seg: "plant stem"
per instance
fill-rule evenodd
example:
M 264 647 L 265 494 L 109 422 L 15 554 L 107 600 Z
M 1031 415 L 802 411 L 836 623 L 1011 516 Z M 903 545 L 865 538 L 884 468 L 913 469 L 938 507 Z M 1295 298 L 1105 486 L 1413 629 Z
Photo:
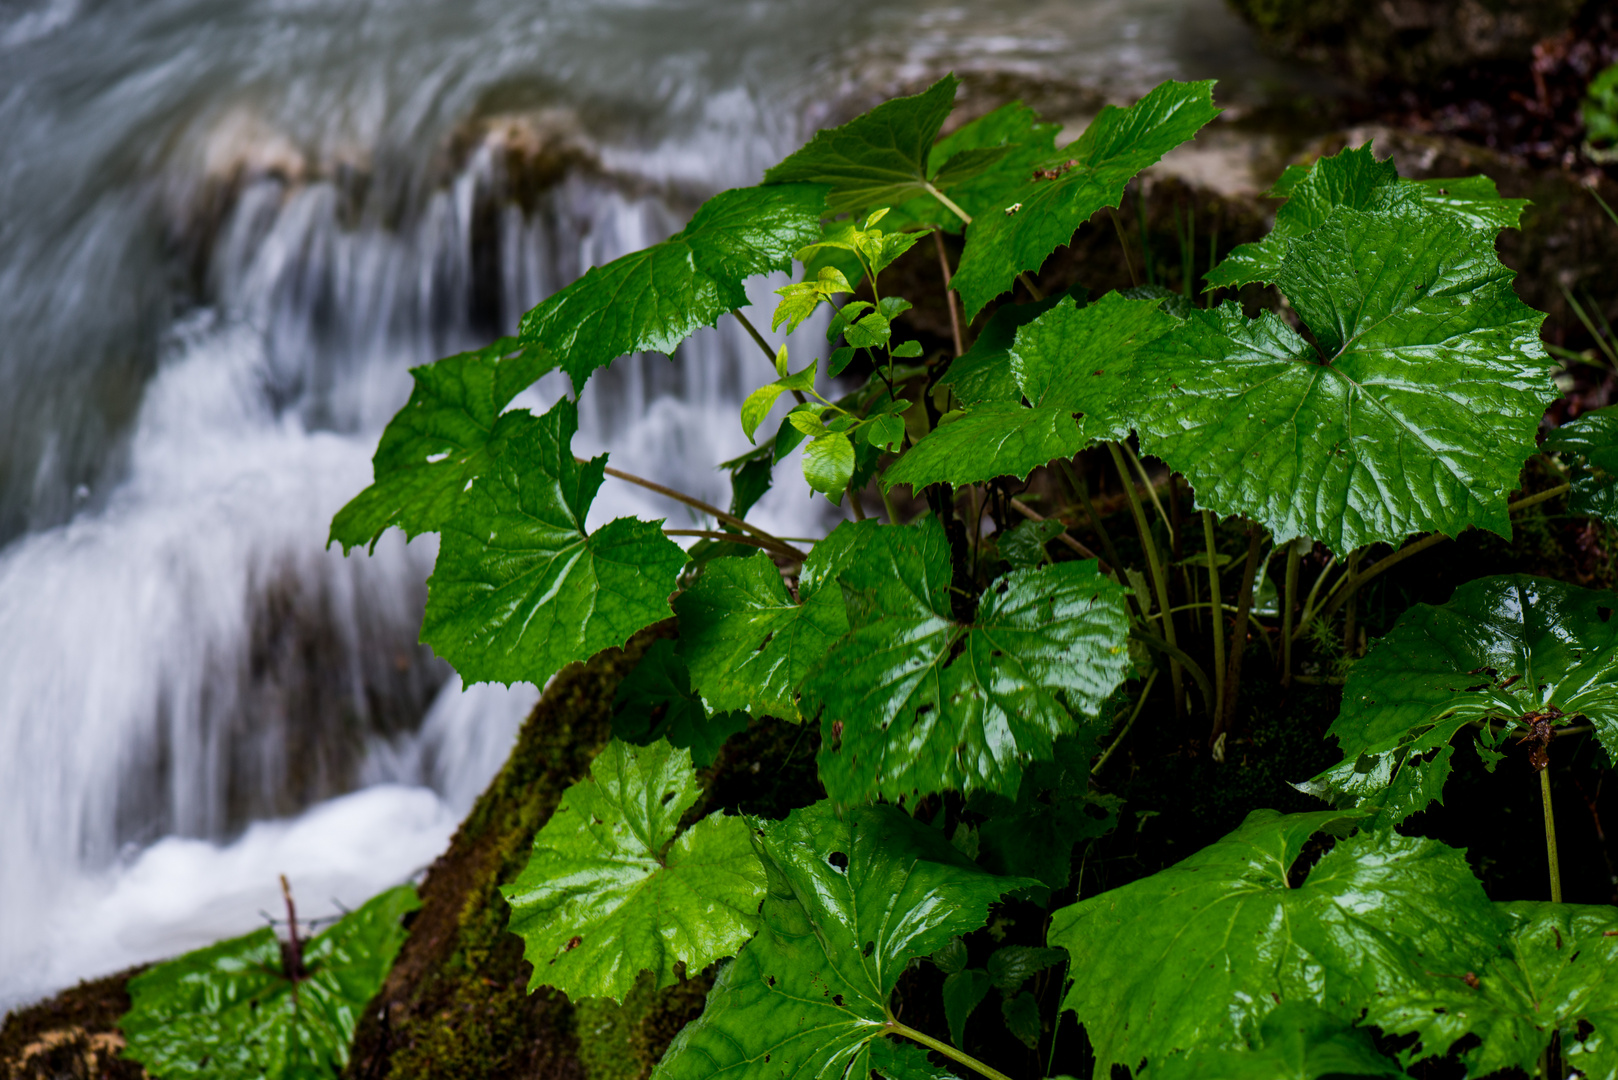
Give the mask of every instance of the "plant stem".
M 1079 499 L 1101 544 L 1102 549 L 1111 565 L 1121 571 L 1124 565 L 1112 543 L 1109 536 L 1091 501 L 1086 480 L 1080 477 L 1069 462 L 1064 459 L 1059 463 L 1066 479 Z
M 908 1038 L 972 1069 L 990 1080 L 1011 1080 L 1007 1076 L 950 1045 L 909 1027 L 895 1019 L 890 1018 L 885 1027 L 886 1032 Z
M 969 214 L 946 196 L 929 182 L 924 185 L 927 192 L 935 197 L 942 205 L 953 213 L 966 225 L 970 225 L 973 219 Z
M 1168 531 L 1171 544 L 1177 544 L 1177 533 L 1171 518 L 1165 511 L 1154 484 L 1147 473 L 1140 458 L 1127 443 L 1122 443 L 1122 448 L 1127 455 L 1142 483 L 1143 487 L 1151 499 L 1160 519 Z
M 1054 538 L 1085 558 L 1095 559 L 1100 563 L 1104 562 L 1093 551 L 1072 537 L 1065 530 Z M 1027 519 L 1037 522 L 1047 520 L 1045 517 L 1016 498 L 1012 498 L 1010 502 L 1011 508 Z
M 732 309 L 731 313 L 744 328 L 763 352 L 774 368 L 776 357 L 776 351 L 772 350 L 761 334 L 742 313 L 741 308 Z M 798 404 L 805 404 L 807 400 L 801 392 L 793 389 L 792 393 Z
M 1562 903 L 1562 893 L 1549 770 L 1548 766 L 1539 772 L 1543 809 L 1551 895 L 1552 903 Z
M 1320 590 L 1336 563 L 1336 556 L 1333 555 L 1319 574 L 1304 601 L 1292 635 L 1293 640 L 1301 639 L 1318 616 L 1316 605 Z M 1327 593 L 1328 599 L 1343 583 L 1347 576 L 1340 576 L 1337 582 Z
M 1140 626 L 1130 626 L 1130 636 L 1165 654 L 1171 659 L 1171 663 L 1177 663 L 1189 673 L 1197 684 L 1210 714 L 1214 712 L 1213 699 L 1213 688 L 1205 673 L 1196 661 L 1176 645 L 1166 641 Z
M 1123 453 L 1117 442 L 1108 442 L 1108 446 L 1128 499 L 1148 562 L 1148 567 L 1162 615 L 1163 636 L 1167 644 L 1177 648 L 1173 618 L 1169 611 L 1167 584 L 1145 514 L 1133 484 Z M 1170 674 L 1174 696 L 1176 717 L 1184 717 L 1184 688 L 1180 662 L 1171 655 Z
M 664 528 L 663 533 L 667 536 L 680 536 L 704 538 L 743 545 L 771 551 L 779 550 L 775 544 L 747 535 L 712 530 L 692 529 L 672 529 Z
M 782 553 L 800 561 L 807 559 L 807 554 L 788 543 L 741 519 L 705 502 L 656 482 L 604 465 L 605 474 L 637 485 L 711 515 L 718 520 L 757 537 Z M 575 458 L 581 464 L 586 463 L 585 459 Z
M 290 939 L 288 951 L 284 965 L 286 969 L 285 973 L 291 984 L 293 1005 L 297 1008 L 297 984 L 305 975 L 302 959 L 302 944 L 299 938 L 295 908 L 289 884 L 285 875 L 281 873 L 279 877 L 287 912 Z
M 1027 272 L 1024 271 L 1019 273 L 1018 278 L 1025 286 L 1035 301 L 1043 301 L 1046 297 L 1044 293 L 1037 285 Z
M 964 351 L 959 311 L 957 307 L 957 296 L 949 287 L 952 276 L 941 229 L 934 228 L 933 236 L 943 278 L 946 303 L 949 313 L 955 356 L 959 357 Z
M 1298 541 L 1294 539 L 1288 546 L 1284 590 L 1284 604 L 1282 638 L 1282 674 L 1280 682 L 1282 687 L 1288 687 L 1291 682 L 1293 628 L 1299 570 L 1301 558 Z
M 1131 281 L 1133 287 L 1139 287 L 1140 281 L 1127 249 L 1128 245 L 1124 232 L 1115 210 L 1109 207 L 1109 214 L 1112 220 L 1120 242 L 1121 249 Z
M 1214 722 L 1217 727 L 1222 719 L 1225 693 L 1225 642 L 1221 603 L 1220 576 L 1216 561 L 1216 543 L 1214 521 L 1210 511 L 1203 509 L 1202 514 L 1205 544 L 1208 557 L 1208 576 L 1209 580 L 1216 691 L 1216 700 L 1214 706 Z
M 1263 532 L 1257 524 L 1249 523 L 1249 547 L 1238 597 L 1237 613 L 1232 633 L 1228 673 L 1225 686 L 1226 697 L 1222 707 L 1221 716 L 1224 726 L 1214 730 L 1210 738 L 1211 742 L 1229 728 L 1238 696 L 1243 653 L 1245 649 L 1248 624 Z
M 1092 776 L 1099 774 L 1101 770 L 1128 733 L 1139 715 L 1160 672 L 1154 669 L 1149 675 L 1137 702 L 1116 738 L 1111 742 L 1091 770 Z
M 851 510 L 856 521 L 864 521 L 866 516 L 860 499 L 858 490 L 854 488 L 850 485 L 847 489 L 847 493 L 849 497 Z
M 888 490 L 883 486 L 879 480 L 877 484 L 877 489 L 881 498 L 891 526 L 900 524 L 899 517 Z

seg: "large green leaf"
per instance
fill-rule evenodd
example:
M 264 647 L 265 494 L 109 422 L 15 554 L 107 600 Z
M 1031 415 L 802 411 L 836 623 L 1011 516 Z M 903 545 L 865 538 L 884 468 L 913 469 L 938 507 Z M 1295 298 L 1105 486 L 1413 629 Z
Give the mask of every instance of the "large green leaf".
M 758 933 L 719 974 L 702 1015 L 680 1032 L 653 1074 L 656 1080 L 829 1080 L 865 1076 L 873 1064 L 872 1043 L 890 1030 L 889 997 L 909 962 L 984 924 L 991 903 L 1027 881 L 993 876 L 972 865 L 937 832 L 890 805 L 862 805 L 839 810 L 828 800 L 795 811 L 783 822 L 755 822 L 757 842 L 769 878 Z
M 1056 155 L 1055 140 L 1061 125 L 1041 122 L 1034 110 L 1019 102 L 1010 102 L 964 125 L 935 143 L 928 156 L 928 173 L 934 186 L 946 193 L 950 201 L 974 218 L 985 212 L 998 210 L 1008 204 L 1007 196 L 1032 178 L 1036 170 Z M 888 226 L 895 229 L 918 225 L 937 225 L 951 232 L 959 232 L 964 224 L 960 218 L 930 194 L 915 197 L 895 208 Z
M 571 454 L 571 439 L 577 428 L 577 409 L 565 398 L 541 418 L 528 417 L 508 437 L 490 473 L 476 480 L 442 528 L 442 540 L 423 619 L 422 640 L 456 668 L 467 683 L 528 681 L 540 686 L 566 663 L 586 660 L 603 648 L 621 645 L 635 632 L 670 615 L 668 598 L 687 555 L 653 524 L 633 518 L 618 518 L 590 534 L 585 531 L 585 517 L 604 476 L 605 455 L 580 465 Z
M 1010 286 L 1021 271 L 1037 271 L 1050 254 L 1070 241 L 1075 231 L 1103 206 L 1118 207 L 1126 182 L 1170 150 L 1188 140 L 1219 113 L 1211 99 L 1212 82 L 1183 83 L 1169 80 L 1126 109 L 1107 105 L 1077 140 L 1055 154 L 1049 178 L 1030 178 L 1016 188 L 999 195 L 1000 205 L 973 219 L 959 268 L 950 283 L 961 295 L 969 319 Z
M 1618 593 L 1581 588 L 1549 579 L 1512 575 L 1473 580 L 1460 586 L 1446 605 L 1413 605 L 1350 671 L 1339 714 L 1329 730 L 1344 751 L 1344 762 L 1318 777 L 1304 788 L 1343 805 L 1380 802 L 1402 808 L 1399 818 L 1422 808 L 1440 792 L 1449 767 L 1448 743 L 1461 728 L 1489 718 L 1516 725 L 1530 714 L 1547 714 L 1557 726 L 1581 715 L 1589 720 L 1608 752 L 1618 757 L 1618 622 L 1611 619 L 1618 606 Z M 1411 770 L 1438 775 L 1402 781 L 1421 797 L 1383 796 L 1377 785 L 1392 785 Z M 1430 764 L 1417 756 L 1440 751 Z
M 374 482 L 334 516 L 329 542 L 340 542 L 346 549 L 376 542 L 389 526 L 400 526 L 409 537 L 441 529 L 469 481 L 489 469 L 491 443 L 497 442 L 496 430 L 508 427 L 519 416 L 501 417 L 501 411 L 519 392 L 555 366 L 551 354 L 540 344 L 520 345 L 515 338 L 502 338 L 484 349 L 452 356 L 411 371 L 415 386 L 408 402 L 385 428 L 373 460 Z
M 1100 377 L 1082 385 L 1097 418 L 1110 406 L 1132 416 L 1144 449 L 1188 477 L 1202 506 L 1224 514 L 1247 514 L 1271 530 L 1278 543 L 1306 535 L 1342 554 L 1371 542 L 1401 543 L 1412 532 L 1434 530 L 1453 535 L 1474 525 L 1510 536 L 1506 494 L 1515 488 L 1545 405 L 1557 395 L 1537 333 L 1543 317 L 1517 299 L 1489 235 L 1417 205 L 1376 213 L 1340 210 L 1306 237 L 1290 242 L 1277 281 L 1316 338 L 1313 345 L 1271 313 L 1249 322 L 1233 302 L 1211 311 L 1195 311 L 1139 358 L 1121 388 Z
M 1438 969 L 1426 980 L 1413 982 L 1370 1004 L 1367 1020 L 1391 1034 L 1418 1033 L 1421 1044 L 1405 1053 L 1412 1060 L 1445 1054 L 1469 1034 L 1479 1041 L 1459 1049 L 1469 1077 L 1481 1077 L 1513 1066 L 1535 1076 L 1538 1056 L 1559 1031 L 1564 1064 L 1589 1080 L 1618 1079 L 1618 908 L 1516 902 L 1499 906 L 1509 924 L 1509 949 L 1473 970 Z
M 1299 1002 L 1289 1002 L 1273 1010 L 1262 1022 L 1256 1046 L 1237 1048 L 1198 1048 L 1167 1058 L 1149 1071 L 1153 1080 L 1321 1080 L 1328 1077 L 1406 1077 L 1404 1071 L 1394 1062 L 1377 1051 L 1370 1035 L 1318 1008 Z
M 304 976 L 295 982 L 285 975 L 281 942 L 269 927 L 151 967 L 128 982 L 132 1008 L 118 1023 L 127 1043 L 122 1055 L 140 1063 L 154 1076 L 222 1080 L 261 1076 L 272 1080 L 323 1080 L 337 1076 L 346 1065 L 359 1017 L 381 986 L 404 939 L 403 916 L 421 906 L 414 889 L 407 885 L 381 893 L 303 945 Z
M 1066 888 L 1071 876 L 1071 853 L 1075 844 L 1100 837 L 1114 828 L 1122 799 L 1089 791 L 1090 762 L 1097 752 L 1097 740 L 1106 727 L 1099 722 L 1055 741 L 1053 762 L 1036 762 L 1028 768 L 1014 801 L 985 792 L 972 800 L 971 808 L 989 816 L 979 829 L 979 863 L 994 872 L 1039 879 L 1048 889 Z
M 700 769 L 712 764 L 726 740 L 749 725 L 746 713 L 722 712 L 712 715 L 691 687 L 687 666 L 675 652 L 675 642 L 659 638 L 646 651 L 635 668 L 620 684 L 614 699 L 612 728 L 614 737 L 640 746 L 666 738 L 671 745 L 690 751 L 693 764 Z
M 1373 1000 L 1431 980 L 1426 971 L 1465 972 L 1497 955 L 1504 925 L 1459 851 L 1430 840 L 1386 832 L 1363 834 L 1338 842 L 1294 888 L 1288 876 L 1311 834 L 1342 822 L 1335 812 L 1287 815 L 1260 809 L 1228 836 L 1168 869 L 1054 913 L 1049 943 L 1069 949 L 1076 978 L 1063 1001 L 1089 1032 L 1101 1076 L 1116 1063 L 1138 1071 L 1143 1058 L 1154 1067 L 1179 1052 L 1200 1046 L 1238 1048 L 1261 1037 L 1261 1023 L 1279 1004 L 1308 1002 L 1349 1023 Z
M 1483 176 L 1415 182 L 1400 179 L 1392 159 L 1376 161 L 1369 143 L 1317 161 L 1306 171 L 1286 179 L 1284 193 L 1289 199 L 1277 212 L 1273 229 L 1262 241 L 1237 246 L 1206 278 L 1208 287 L 1235 286 L 1257 281 L 1273 281 L 1284 260 L 1288 240 L 1301 237 L 1325 222 L 1334 210 L 1343 207 L 1358 210 L 1387 209 L 1401 202 L 1419 202 L 1462 223 L 1494 235 L 1502 228 L 1516 227 L 1528 200 L 1501 200 L 1493 181 Z
M 899 205 L 929 191 L 927 165 L 932 144 L 954 104 L 958 82 L 953 75 L 946 75 L 921 94 L 889 100 L 840 127 L 819 131 L 810 142 L 765 173 L 765 185 L 796 183 L 831 185 L 826 202 L 833 213 L 855 213 Z
M 1025 304 L 1004 304 L 995 311 L 967 351 L 951 362 L 939 384 L 950 388 L 962 404 L 973 405 L 989 401 L 1017 403 L 1022 397 L 1011 362 L 1011 351 L 1020 329 L 1072 295 L 1068 294 L 1049 297 L 1044 300 Z M 1073 301 L 1081 306 L 1087 301 L 1080 287 Z
M 794 253 L 819 237 L 826 188 L 817 185 L 793 184 L 728 190 L 715 196 L 701 207 L 686 228 L 668 240 L 592 269 L 524 315 L 519 332 L 523 343 L 543 343 L 579 390 L 594 370 L 629 352 L 646 351 L 668 353 L 700 327 L 714 325 L 722 313 L 748 304 L 743 282 L 753 275 L 790 269 Z
M 1128 669 L 1124 589 L 1099 573 L 1093 560 L 1009 572 L 989 588 L 970 627 L 954 622 L 949 595 L 951 572 L 949 545 L 941 526 L 930 517 L 914 527 L 878 527 L 856 561 L 841 573 L 851 628 L 804 683 L 805 716 L 818 716 L 822 727 L 821 777 L 831 797 L 849 802 L 880 795 L 895 799 L 933 791 L 990 789 L 1015 797 L 1024 767 L 1034 760 L 1052 760 L 1055 737 L 1076 728 L 1075 715 L 1093 717 Z
M 529 989 L 552 985 L 574 998 L 603 997 L 621 1001 L 643 971 L 650 971 L 656 988 L 671 986 L 686 972 L 695 973 L 716 959 L 733 952 L 754 933 L 765 879 L 742 819 L 715 812 L 676 836 L 679 820 L 701 794 L 689 753 L 661 741 L 639 748 L 614 739 L 591 764 L 592 777 L 568 788 L 551 818 L 535 837 L 529 861 L 514 881 L 500 887 L 511 907 L 509 929 L 523 938 L 525 958 L 534 966 Z
M 745 559 L 728 559 L 713 563 L 692 588 L 675 600 L 681 631 L 680 650 L 691 672 L 692 683 L 710 710 L 744 710 L 753 715 L 774 715 L 791 720 L 799 720 L 798 689 L 807 674 L 848 629 L 842 594 L 835 580 L 878 526 L 874 520 L 861 523 L 844 522 L 814 548 L 799 580 L 800 603 L 793 602 L 772 559 L 763 551 Z
M 1121 418 L 1133 402 L 1131 383 L 1138 356 L 1178 323 L 1153 299 L 1130 300 L 1111 292 L 1099 300 L 1080 308 L 1066 298 L 1017 331 L 1009 356 L 1013 377 L 1028 406 L 993 400 L 968 408 L 957 420 L 937 427 L 887 470 L 881 481 L 887 489 L 902 483 L 917 488 L 939 481 L 961 486 L 1005 475 L 1022 480 L 1034 469 L 1056 459 L 1073 457 L 1092 439 L 1123 437 L 1130 426 Z M 1087 413 L 1082 422 L 1074 423 L 1075 412 Z
M 1540 449 L 1572 457 L 1575 463 L 1568 500 L 1569 512 L 1596 518 L 1608 524 L 1618 524 L 1618 405 L 1587 413 L 1554 429 L 1546 437 Z

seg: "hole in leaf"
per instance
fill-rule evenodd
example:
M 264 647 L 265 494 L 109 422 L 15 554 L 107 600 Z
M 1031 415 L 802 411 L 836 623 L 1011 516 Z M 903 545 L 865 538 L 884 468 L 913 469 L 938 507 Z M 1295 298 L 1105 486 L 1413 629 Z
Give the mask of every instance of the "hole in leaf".
M 672 790 L 665 793 L 660 800 L 660 804 L 664 806 L 668 805 L 670 801 L 672 801 L 676 793 Z
M 774 631 L 770 631 L 759 645 L 755 651 L 763 651 L 769 644 L 773 638 L 774 634 Z
M 776 984 L 776 978 L 772 975 L 767 977 L 767 983 L 770 987 L 774 987 Z
M 1603 623 L 1607 623 L 1612 615 L 1613 608 L 1605 606 L 1597 606 L 1597 613 L 1598 619 Z
M 874 953 L 874 941 L 868 941 L 865 945 L 862 951 L 862 956 L 868 958 Z
M 849 859 L 846 853 L 835 851 L 829 855 L 827 862 L 834 868 L 840 872 L 845 872 L 849 864 Z
M 1576 1036 L 1579 1042 L 1583 1042 L 1587 1040 L 1594 1031 L 1594 1026 L 1586 1019 L 1580 1018 L 1577 1023 L 1576 1030 Z
M 836 1006 L 840 1007 L 844 1007 L 845 1004 L 843 996 L 844 995 L 838 994 L 833 996 L 833 1001 Z

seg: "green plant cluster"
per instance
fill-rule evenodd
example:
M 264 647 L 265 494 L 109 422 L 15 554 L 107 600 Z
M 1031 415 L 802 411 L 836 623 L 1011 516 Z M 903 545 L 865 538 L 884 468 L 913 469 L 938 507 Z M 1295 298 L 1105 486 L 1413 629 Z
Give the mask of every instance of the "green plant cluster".
M 1120 802 L 1093 784 L 1163 678 L 1174 711 L 1206 720 L 1209 752 L 1221 759 L 1233 721 L 1249 627 L 1274 617 L 1282 680 L 1295 677 L 1294 644 L 1340 638 L 1356 654 L 1359 589 L 1401 559 L 1474 527 L 1509 536 L 1513 511 L 1568 491 L 1592 515 L 1608 512 L 1615 430 L 1596 413 L 1546 447 L 1570 483 L 1511 502 L 1554 387 L 1535 312 L 1518 299 L 1493 243 L 1522 213 L 1484 177 L 1411 183 L 1362 146 L 1283 173 L 1274 231 L 1211 268 L 1209 290 L 1268 282 L 1286 299 L 1279 312 L 1152 289 L 1044 296 L 1040 268 L 1135 177 L 1216 117 L 1211 83 L 1166 82 L 1128 108 L 1108 107 L 1069 145 L 1027 108 L 1013 103 L 940 136 L 958 89 L 949 77 L 816 136 L 752 186 L 718 194 L 673 238 L 589 272 L 527 314 L 517 337 L 416 370 L 412 397 L 381 437 L 374 483 L 336 517 L 331 538 L 347 547 L 371 544 L 388 528 L 441 534 L 422 635 L 467 681 L 538 682 L 673 615 L 678 637 L 651 649 L 620 691 L 614 739 L 537 834 L 528 866 L 503 888 L 538 986 L 620 1002 L 640 980 L 662 988 L 719 963 L 706 1006 L 656 1066 L 657 1080 L 866 1077 L 931 1080 L 959 1069 L 1008 1080 L 970 1037 L 994 1024 L 1056 1069 L 1063 1013 L 1082 1024 L 1096 1076 L 1400 1076 L 1424 1059 L 1448 1055 L 1468 1077 L 1510 1070 L 1618 1078 L 1618 910 L 1561 903 L 1552 817 L 1546 812 L 1551 903 L 1491 901 L 1457 849 L 1395 828 L 1442 795 L 1457 739 L 1470 738 L 1487 763 L 1526 740 L 1541 771 L 1559 734 L 1585 735 L 1618 752 L 1618 596 L 1526 576 L 1472 581 L 1442 607 L 1416 606 L 1349 671 L 1335 736 L 1344 762 L 1299 784 L 1332 808 L 1300 815 L 1257 810 L 1232 834 L 1157 874 L 1080 900 L 1072 872 L 1076 846 L 1110 829 Z M 566 397 L 541 415 L 507 407 L 538 376 L 560 368 L 582 393 L 593 371 L 632 351 L 666 351 L 727 312 L 742 322 L 747 278 L 791 269 L 771 329 L 827 317 L 824 355 L 797 357 L 748 326 L 772 370 L 738 418 L 757 449 L 732 462 L 729 510 L 674 492 L 713 526 L 683 531 L 632 518 L 585 526 L 601 484 L 649 482 L 571 453 L 578 408 Z M 762 715 L 818 731 L 820 787 L 783 818 L 687 814 L 699 795 L 695 767 Z M 962 326 L 1001 300 L 970 348 L 930 352 L 901 333 L 910 300 L 883 291 L 883 270 L 931 233 Z M 854 517 L 803 548 L 746 520 L 783 461 L 800 449 L 804 481 Z M 1128 503 L 1139 556 L 1122 560 L 1071 459 L 1104 447 Z M 1043 940 L 982 949 L 1008 903 L 1042 908 Z M 1192 488 L 1199 517 L 1175 521 L 1143 456 Z M 1021 485 L 1039 469 L 1074 499 L 1039 511 Z M 896 1002 L 937 978 L 941 1024 Z M 1299 564 L 1319 544 L 1330 559 L 1305 594 Z M 1080 521 L 1098 538 L 1104 559 L 1076 538 Z M 949 267 L 943 236 L 959 236 L 959 266 Z

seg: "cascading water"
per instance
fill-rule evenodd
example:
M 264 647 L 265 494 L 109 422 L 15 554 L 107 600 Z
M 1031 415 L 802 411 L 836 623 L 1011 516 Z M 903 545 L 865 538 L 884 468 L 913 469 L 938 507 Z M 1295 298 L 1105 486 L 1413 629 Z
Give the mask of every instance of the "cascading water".
M 1162 77 L 1240 68 L 1268 75 L 1217 0 L 931 4 L 910 0 L 876 10 L 854 0 L 566 0 L 352 3 L 335 0 L 24 0 L 0 11 L 0 393 L 0 825 L 0 1011 L 72 980 L 249 930 L 274 903 L 276 873 L 290 874 L 305 911 L 357 903 L 429 862 L 502 760 L 538 689 L 461 686 L 416 640 L 433 542 L 388 535 L 371 556 L 324 550 L 330 515 L 366 484 L 378 432 L 409 392 L 408 367 L 511 331 L 522 311 L 584 270 L 674 232 L 708 191 L 754 180 L 836 101 L 955 67 L 1072 78 L 1127 96 Z M 638 357 L 597 375 L 583 399 L 578 453 L 612 452 L 614 464 L 723 504 L 729 492 L 711 464 L 746 448 L 733 410 L 768 369 L 739 329 L 725 324 L 684 345 L 677 363 Z M 796 534 L 827 511 L 788 483 L 757 510 L 765 527 Z M 608 481 L 591 523 L 628 513 L 690 521 L 685 509 Z M 518 403 L 541 407 L 569 388 L 551 375 Z M 769 284 L 758 284 L 756 322 L 767 322 Z

